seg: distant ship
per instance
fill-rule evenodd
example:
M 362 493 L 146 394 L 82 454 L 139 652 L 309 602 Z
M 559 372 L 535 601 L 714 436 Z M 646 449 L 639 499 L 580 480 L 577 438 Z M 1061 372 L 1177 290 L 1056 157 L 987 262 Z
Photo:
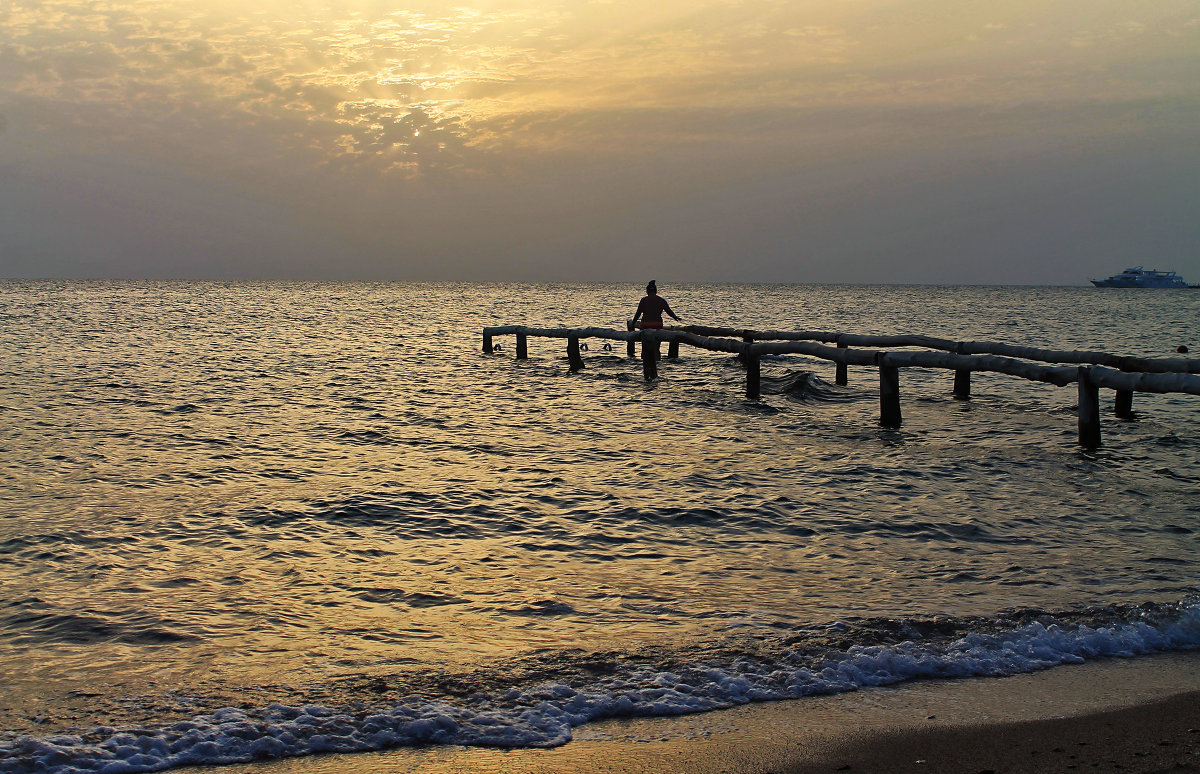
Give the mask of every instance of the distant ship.
M 1147 270 L 1140 266 L 1125 269 L 1122 273 L 1114 275 L 1102 280 L 1090 280 L 1095 287 L 1116 288 L 1200 288 L 1200 285 L 1190 285 L 1174 271 Z

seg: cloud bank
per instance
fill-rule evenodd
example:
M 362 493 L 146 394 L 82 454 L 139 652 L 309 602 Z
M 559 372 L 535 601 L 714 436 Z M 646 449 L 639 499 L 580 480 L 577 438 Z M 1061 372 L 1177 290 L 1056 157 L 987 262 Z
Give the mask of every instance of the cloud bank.
M 329 3 L 132 0 L 13 0 L 0 15 L 0 276 L 272 277 L 383 279 L 637 280 L 647 271 L 686 280 L 872 282 L 1076 282 L 1134 263 L 1160 263 L 1200 277 L 1195 212 L 1199 200 L 1200 16 L 1193 2 L 1004 2 L 983 7 L 940 0 L 793 3 L 774 0 L 710 0 L 637 4 L 623 0 L 498 1 L 460 6 L 351 0 Z

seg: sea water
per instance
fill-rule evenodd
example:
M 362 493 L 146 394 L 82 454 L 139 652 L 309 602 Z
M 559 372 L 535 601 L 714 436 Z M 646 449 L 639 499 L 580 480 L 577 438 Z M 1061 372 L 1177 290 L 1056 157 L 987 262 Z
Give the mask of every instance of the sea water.
M 911 368 L 901 372 L 902 427 L 880 427 L 877 372 L 852 366 L 846 387 L 834 385 L 833 364 L 797 355 L 764 359 L 762 399 L 745 400 L 745 374 L 735 357 L 685 347 L 648 384 L 622 344 L 589 340 L 582 371 L 570 372 L 564 339 L 530 339 L 528 360 L 516 360 L 511 336 L 484 355 L 481 328 L 496 325 L 626 328 L 642 289 L 629 285 L 49 282 L 0 283 L 0 772 L 132 771 L 421 743 L 545 746 L 568 742 L 573 727 L 601 717 L 705 711 L 751 701 L 831 693 L 922 677 L 1012 674 L 1086 659 L 1200 647 L 1200 397 L 1137 394 L 1132 422 L 1105 414 L 1100 449 L 1077 445 L 1076 389 L 976 373 L 970 401 L 952 399 L 952 372 Z M 1181 343 L 1197 348 L 1200 292 L 1068 288 L 683 285 L 661 282 L 661 291 L 687 323 L 769 329 L 917 335 L 1170 358 Z

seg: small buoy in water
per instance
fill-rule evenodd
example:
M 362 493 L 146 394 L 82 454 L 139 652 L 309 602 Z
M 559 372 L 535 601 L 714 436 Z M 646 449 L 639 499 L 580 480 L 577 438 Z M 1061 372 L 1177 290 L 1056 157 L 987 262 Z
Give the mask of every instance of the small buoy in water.
M 606 351 L 611 351 L 612 347 L 611 343 L 606 341 L 603 345 L 603 350 Z
M 498 344 L 497 344 L 493 346 L 493 350 L 494 352 L 498 352 L 502 351 L 502 346 Z
M 1183 354 L 1187 354 L 1189 351 L 1188 347 L 1184 345 L 1180 345 L 1177 349 L 1177 353 Z
M 579 344 L 579 349 L 582 351 L 587 351 L 588 349 L 588 343 L 584 342 L 583 342 Z

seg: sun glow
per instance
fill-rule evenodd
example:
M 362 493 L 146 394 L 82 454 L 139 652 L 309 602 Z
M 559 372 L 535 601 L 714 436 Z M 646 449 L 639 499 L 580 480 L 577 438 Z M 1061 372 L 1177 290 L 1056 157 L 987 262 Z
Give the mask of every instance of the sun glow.
M 508 151 L 665 147 L 689 138 L 737 139 L 755 114 L 765 128 L 796 112 L 898 105 L 997 105 L 1129 97 L 1192 88 L 1167 72 L 1153 85 L 1133 76 L 1106 77 L 1105 50 L 1134 61 L 1144 46 L 1183 51 L 1200 36 L 1194 13 L 1176 0 L 1141 9 L 1072 5 L 1047 9 L 1021 2 L 944 14 L 936 3 L 795 4 L 761 0 L 658 3 L 652 12 L 630 0 L 537 2 L 506 0 L 454 8 L 419 1 L 402 10 L 371 0 L 325 4 L 281 2 L 243 4 L 220 0 L 185 4 L 134 0 L 15 0 L 1 13 L 5 93 L 98 129 L 77 142 L 163 143 L 189 123 L 214 138 L 254 135 L 268 154 L 306 153 L 316 165 L 380 164 L 391 169 L 397 153 L 421 157 L 420 166 L 470 167 L 470 157 Z

